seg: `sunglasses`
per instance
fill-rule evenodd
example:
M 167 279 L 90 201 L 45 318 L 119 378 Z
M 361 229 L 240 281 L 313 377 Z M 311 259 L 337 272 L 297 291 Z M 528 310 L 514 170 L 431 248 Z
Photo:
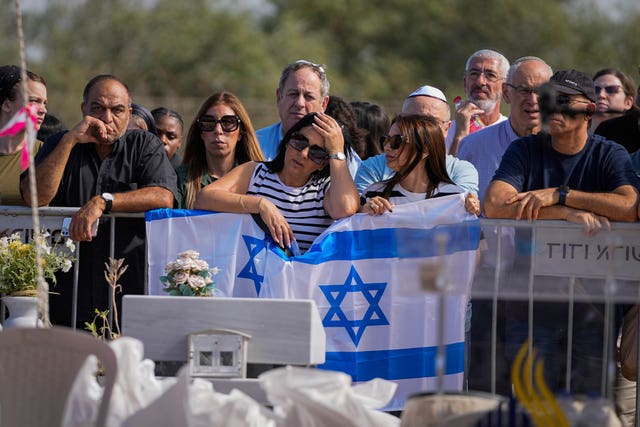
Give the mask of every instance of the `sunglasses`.
M 389 146 L 392 150 L 396 150 L 400 148 L 405 142 L 405 138 L 404 135 L 397 134 L 399 135 L 385 136 L 381 137 L 380 139 L 380 143 L 383 148 L 388 144 Z
M 227 115 L 223 116 L 219 119 L 214 116 L 208 115 L 203 115 L 197 120 L 199 129 L 202 131 L 207 132 L 214 131 L 219 122 L 223 131 L 228 132 L 232 132 L 238 129 L 240 121 L 239 117 L 234 115 Z
M 594 87 L 596 95 L 597 94 L 598 94 L 604 89 L 607 95 L 613 95 L 619 93 L 622 88 L 620 85 L 611 85 L 609 86 L 600 87 L 602 86 L 596 86 Z
M 308 154 L 308 158 L 315 163 L 320 165 L 328 158 L 328 154 L 325 149 L 316 145 L 310 145 L 309 141 L 307 137 L 301 134 L 294 133 L 290 138 L 287 144 L 294 149 L 298 151 L 301 151 L 308 147 L 309 149 Z
M 556 105 L 559 107 L 563 108 L 567 108 L 573 103 L 591 104 L 590 103 L 589 101 L 574 99 L 573 99 L 568 95 L 561 94 L 556 96 Z

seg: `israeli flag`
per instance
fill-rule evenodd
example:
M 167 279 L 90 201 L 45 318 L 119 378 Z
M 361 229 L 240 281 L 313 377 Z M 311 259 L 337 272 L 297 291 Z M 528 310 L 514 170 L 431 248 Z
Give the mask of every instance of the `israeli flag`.
M 226 214 L 196 211 L 157 210 L 147 214 L 150 294 L 162 294 L 159 278 L 166 263 L 175 259 L 180 251 L 196 249 L 209 264 L 223 270 L 215 278 L 220 295 L 272 298 L 315 299 L 326 333 L 326 362 L 321 368 L 347 372 L 357 382 L 379 377 L 398 382 L 395 398 L 386 409 L 401 409 L 407 397 L 416 392 L 436 390 L 436 357 L 439 342 L 445 346 L 443 387 L 447 390 L 461 390 L 464 368 L 464 330 L 466 306 L 474 270 L 480 232 L 479 220 L 464 210 L 464 195 L 452 195 L 398 206 L 390 213 L 374 217 L 367 214 L 359 214 L 336 222 L 317 238 L 311 248 L 304 255 L 287 257 L 253 221 L 249 215 Z

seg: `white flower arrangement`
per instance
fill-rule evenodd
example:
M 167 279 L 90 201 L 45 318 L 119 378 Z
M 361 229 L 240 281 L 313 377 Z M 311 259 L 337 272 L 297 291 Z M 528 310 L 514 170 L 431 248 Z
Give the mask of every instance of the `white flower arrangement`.
M 199 259 L 199 253 L 192 250 L 188 250 L 179 254 L 176 260 L 168 263 L 165 267 L 166 276 L 161 276 L 160 280 L 164 286 L 163 290 L 173 296 L 212 296 L 215 289 L 215 282 L 212 276 L 217 274 L 220 270 L 216 267 L 210 269 L 206 261 Z
M 51 281 L 55 286 L 56 280 L 55 274 L 58 270 L 67 273 L 71 268 L 74 260 L 75 245 L 71 240 L 62 238 L 52 238 L 53 245 L 49 242 L 51 235 L 44 229 L 37 239 L 33 239 L 27 243 L 23 243 L 19 234 L 15 233 L 8 237 L 6 236 L 0 238 L 0 292 L 12 295 L 35 295 L 37 287 L 36 278 L 37 274 L 36 261 L 36 246 L 40 246 L 41 254 L 41 263 L 44 278 Z

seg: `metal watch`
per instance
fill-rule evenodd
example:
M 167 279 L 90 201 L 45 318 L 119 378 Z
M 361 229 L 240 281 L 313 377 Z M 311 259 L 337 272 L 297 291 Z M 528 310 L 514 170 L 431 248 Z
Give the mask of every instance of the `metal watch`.
M 102 193 L 100 197 L 105 201 L 106 206 L 103 212 L 105 214 L 109 214 L 112 208 L 114 198 L 112 194 L 107 192 L 103 193 Z
M 570 190 L 569 186 L 563 185 L 562 185 L 558 187 L 559 195 L 559 199 L 558 203 L 561 205 L 565 205 L 566 201 L 566 198 Z
M 328 157 L 330 159 L 337 159 L 342 161 L 347 159 L 344 153 L 342 152 L 338 152 L 334 154 L 330 154 Z

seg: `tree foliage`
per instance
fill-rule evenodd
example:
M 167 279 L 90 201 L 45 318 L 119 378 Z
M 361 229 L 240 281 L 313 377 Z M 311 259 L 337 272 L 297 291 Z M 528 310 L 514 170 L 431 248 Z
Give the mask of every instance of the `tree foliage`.
M 162 105 L 179 109 L 189 123 L 196 108 L 213 91 L 226 89 L 240 96 L 258 127 L 276 120 L 274 96 L 280 72 L 284 64 L 303 58 L 326 64 L 333 92 L 346 98 L 379 102 L 391 112 L 398 110 L 405 95 L 424 83 L 441 87 L 450 98 L 462 93 L 461 81 L 466 59 L 475 50 L 487 47 L 499 50 L 512 60 L 525 55 L 541 56 L 555 69 L 574 67 L 591 73 L 605 66 L 617 67 L 635 77 L 640 56 L 640 39 L 636 36 L 640 18 L 639 8 L 630 0 L 623 2 L 617 15 L 606 14 L 596 7 L 595 1 L 540 0 L 534 5 L 516 0 L 503 0 L 426 2 L 422 0 L 326 0 L 320 3 L 285 0 L 246 0 L 242 2 L 223 0 L 191 0 L 184 2 L 168 0 L 50 0 L 43 2 L 28 0 L 24 15 L 29 68 L 43 75 L 48 82 L 50 110 L 63 118 L 69 126 L 78 120 L 82 89 L 87 80 L 97 73 L 115 73 L 129 84 L 136 98 L 152 108 Z M 0 18 L 0 52 L 4 63 L 18 63 L 15 13 L 4 13 Z M 13 0 L 0 0 L 3 10 L 13 12 Z

